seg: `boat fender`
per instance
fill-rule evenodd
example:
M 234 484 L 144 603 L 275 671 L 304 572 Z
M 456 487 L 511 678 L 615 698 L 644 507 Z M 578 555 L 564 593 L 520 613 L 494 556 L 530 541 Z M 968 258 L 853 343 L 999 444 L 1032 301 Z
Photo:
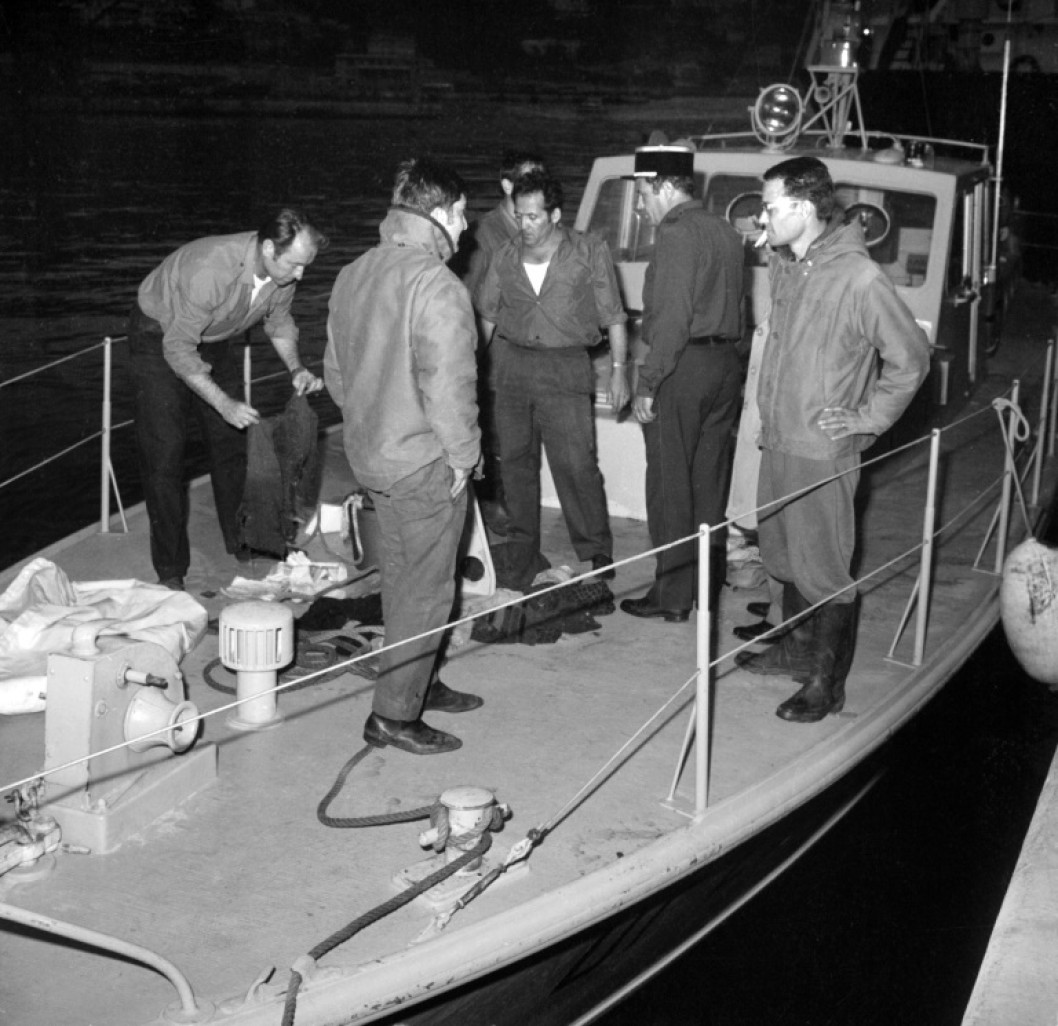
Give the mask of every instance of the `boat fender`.
M 1028 539 L 1012 550 L 1004 563 L 1000 593 L 1000 609 L 1003 626 L 1010 648 L 1025 672 L 1041 682 L 1053 686 L 1058 685 L 1058 550 L 1047 546 L 1034 539 Z

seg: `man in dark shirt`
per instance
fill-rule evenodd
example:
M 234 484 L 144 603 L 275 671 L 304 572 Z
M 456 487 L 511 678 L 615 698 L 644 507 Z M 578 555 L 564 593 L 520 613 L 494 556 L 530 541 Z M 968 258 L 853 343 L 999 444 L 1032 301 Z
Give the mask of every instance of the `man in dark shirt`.
M 744 259 L 742 238 L 722 217 L 706 212 L 694 197 L 693 152 L 682 147 L 654 146 L 637 149 L 635 169 L 640 208 L 657 228 L 654 253 L 646 272 L 643 291 L 643 338 L 648 348 L 639 368 L 633 411 L 643 426 L 647 460 L 646 483 L 647 516 L 652 545 L 658 547 L 695 533 L 700 523 L 723 523 L 728 489 L 733 427 L 740 407 L 741 363 L 736 346 L 742 329 Z M 687 543 L 664 550 L 657 557 L 655 582 L 643 598 L 622 600 L 621 609 L 631 615 L 673 622 L 686 622 L 695 597 L 696 546 Z M 724 538 L 714 531 L 711 564 L 721 582 L 725 561 Z
M 506 242 L 518 238 L 520 229 L 515 217 L 513 191 L 515 180 L 531 171 L 547 172 L 543 158 L 532 152 L 508 150 L 502 155 L 499 184 L 504 198 L 475 223 L 469 233 L 471 237 L 468 241 L 461 259 L 467 263 L 467 270 L 462 279 L 473 297 L 483 280 L 492 257 Z M 459 267 L 451 265 L 459 274 Z
M 291 305 L 296 286 L 326 240 L 301 212 L 285 208 L 269 218 L 259 231 L 198 239 L 171 253 L 141 284 L 129 321 L 129 346 L 138 454 L 149 520 L 152 562 L 161 583 L 182 590 L 190 561 L 183 461 L 190 418 L 194 414 L 207 443 L 217 514 L 228 552 L 239 555 L 237 514 L 246 473 L 246 428 L 260 420 L 257 410 L 231 395 L 240 389 L 240 370 L 227 343 L 259 322 L 290 374 L 294 391 L 301 395 L 322 389 L 324 382 L 301 364 Z
M 540 447 L 544 445 L 559 499 L 577 556 L 599 570 L 612 564 L 612 541 L 602 477 L 598 466 L 593 419 L 594 369 L 587 350 L 601 339 L 601 328 L 607 329 L 614 368 L 611 400 L 616 410 L 627 404 L 625 314 L 609 250 L 603 240 L 570 231 L 561 224 L 562 191 L 559 183 L 543 172 L 531 172 L 514 183 L 513 194 L 519 237 L 506 243 L 494 256 L 476 298 L 487 342 L 491 341 L 497 396 L 497 420 L 504 491 L 509 515 L 505 585 L 523 590 L 530 585 L 540 563 Z
M 539 155 L 528 151 L 508 150 L 502 155 L 499 183 L 503 199 L 474 224 L 467 234 L 469 236 L 449 265 L 461 277 L 473 298 L 482 283 L 492 258 L 508 241 L 519 238 L 519 229 L 512 196 L 515 180 L 530 171 L 546 172 L 545 163 Z M 475 491 L 486 521 L 493 530 L 500 534 L 506 534 L 507 515 L 503 497 L 496 415 L 495 369 L 482 325 L 479 319 L 478 382 L 478 398 L 481 414 L 483 467 L 481 479 L 476 482 Z

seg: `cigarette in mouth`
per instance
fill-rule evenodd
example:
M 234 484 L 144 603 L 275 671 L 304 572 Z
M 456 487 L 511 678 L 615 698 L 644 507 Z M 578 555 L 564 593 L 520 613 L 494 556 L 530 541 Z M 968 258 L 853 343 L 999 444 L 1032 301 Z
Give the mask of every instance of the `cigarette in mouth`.
M 759 235 L 753 244 L 753 247 L 757 249 L 762 248 L 767 242 L 767 238 L 766 231 L 761 230 Z

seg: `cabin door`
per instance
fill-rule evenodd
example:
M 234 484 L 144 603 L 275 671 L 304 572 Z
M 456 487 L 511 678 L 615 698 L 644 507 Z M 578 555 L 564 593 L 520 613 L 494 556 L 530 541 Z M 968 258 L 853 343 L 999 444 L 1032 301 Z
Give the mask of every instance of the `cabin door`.
M 980 342 L 981 320 L 981 303 L 985 266 L 984 247 L 987 231 L 987 182 L 979 181 L 960 193 L 957 201 L 945 302 L 946 337 L 959 342 L 953 347 L 966 362 L 957 371 L 957 381 L 965 374 L 966 392 L 970 391 L 980 377 L 983 364 L 983 347 Z

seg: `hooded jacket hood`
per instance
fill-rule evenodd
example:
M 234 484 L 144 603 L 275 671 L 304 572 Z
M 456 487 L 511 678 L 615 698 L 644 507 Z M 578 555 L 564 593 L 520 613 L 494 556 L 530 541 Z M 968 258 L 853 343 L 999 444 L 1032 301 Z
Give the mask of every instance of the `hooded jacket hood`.
M 382 242 L 398 245 L 412 245 L 431 253 L 446 262 L 455 254 L 457 247 L 450 234 L 436 219 L 429 215 L 408 207 L 391 207 L 388 212 L 379 229 Z

